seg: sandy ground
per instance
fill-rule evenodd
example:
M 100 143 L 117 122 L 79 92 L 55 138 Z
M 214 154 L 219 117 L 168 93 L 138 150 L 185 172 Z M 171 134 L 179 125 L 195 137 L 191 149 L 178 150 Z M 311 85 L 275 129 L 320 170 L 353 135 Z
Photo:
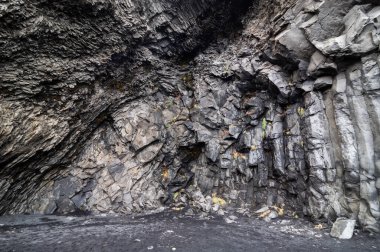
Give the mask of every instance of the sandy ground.
M 263 251 L 380 251 L 380 236 L 357 231 L 352 240 L 340 240 L 329 237 L 329 229 L 316 230 L 313 224 L 301 219 L 277 219 L 268 223 L 262 220 L 244 217 L 238 217 L 234 223 L 227 223 L 223 217 L 214 217 L 204 218 L 192 216 L 185 216 L 179 213 L 169 212 L 136 217 L 128 216 L 55 216 L 29 215 L 7 216 L 0 217 L 0 251 L 143 251 Z

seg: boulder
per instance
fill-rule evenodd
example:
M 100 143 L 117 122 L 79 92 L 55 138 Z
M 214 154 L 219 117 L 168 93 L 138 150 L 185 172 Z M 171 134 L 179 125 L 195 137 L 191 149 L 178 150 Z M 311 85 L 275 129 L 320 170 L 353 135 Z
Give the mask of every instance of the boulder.
M 345 219 L 343 218 L 338 218 L 334 223 L 330 233 L 331 236 L 336 238 L 343 239 L 350 239 L 352 238 L 356 222 L 356 220 Z

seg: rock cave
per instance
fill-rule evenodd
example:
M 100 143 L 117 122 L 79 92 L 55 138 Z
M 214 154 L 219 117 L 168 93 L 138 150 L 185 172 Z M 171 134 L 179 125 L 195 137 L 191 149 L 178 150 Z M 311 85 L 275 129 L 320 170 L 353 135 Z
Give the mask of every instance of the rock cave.
M 5 0 L 0 3 L 0 214 L 4 216 L 19 215 L 114 214 L 127 215 L 152 213 L 169 209 L 194 214 L 223 216 L 232 211 L 248 216 L 259 216 L 269 222 L 282 216 L 305 219 L 329 225 L 342 218 L 355 220 L 357 229 L 372 233 L 379 233 L 380 203 L 380 4 L 377 0 L 84 0 Z

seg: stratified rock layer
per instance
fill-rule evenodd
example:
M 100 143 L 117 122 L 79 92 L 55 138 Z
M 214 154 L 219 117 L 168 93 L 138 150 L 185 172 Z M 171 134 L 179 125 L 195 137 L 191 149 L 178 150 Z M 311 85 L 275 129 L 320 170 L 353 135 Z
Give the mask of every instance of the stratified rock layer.
M 218 204 L 254 209 L 264 206 L 279 206 L 318 219 L 334 220 L 338 217 L 356 218 L 365 229 L 378 231 L 380 180 L 380 10 L 375 1 L 247 1 L 129 0 L 35 1 L 31 2 L 14 0 L 0 4 L 0 163 L 0 213 L 63 213 L 77 211 L 132 213 L 156 209 L 173 203 L 187 205 L 203 211 L 218 211 Z

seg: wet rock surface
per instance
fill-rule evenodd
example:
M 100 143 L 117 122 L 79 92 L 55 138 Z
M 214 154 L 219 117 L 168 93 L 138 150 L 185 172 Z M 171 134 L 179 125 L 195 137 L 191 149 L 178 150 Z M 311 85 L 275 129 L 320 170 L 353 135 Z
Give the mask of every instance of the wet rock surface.
M 361 233 L 356 234 L 351 240 L 340 240 L 331 238 L 326 230 L 314 228 L 311 224 L 299 219 L 284 219 L 269 224 L 261 220 L 239 216 L 231 223 L 227 223 L 223 218 L 210 216 L 206 219 L 198 216 L 187 216 L 177 213 L 168 212 L 151 215 L 131 217 L 121 216 L 40 216 L 26 215 L 18 216 L 0 217 L 0 231 L 1 251 L 149 251 L 253 251 L 283 251 L 287 250 L 296 251 L 377 251 L 380 245 L 380 240 L 378 235 L 371 236 Z
M 227 205 L 242 208 L 251 213 L 267 205 L 269 219 L 283 211 L 330 224 L 340 216 L 357 220 L 360 228 L 372 232 L 379 232 L 380 204 L 380 8 L 375 1 L 214 1 L 127 0 L 123 1 L 90 0 L 76 1 L 13 1 L 0 4 L 0 113 L 0 214 L 30 213 L 61 214 L 79 211 L 95 213 L 131 213 L 151 211 L 168 205 L 178 209 L 191 207 L 191 211 L 223 214 Z

